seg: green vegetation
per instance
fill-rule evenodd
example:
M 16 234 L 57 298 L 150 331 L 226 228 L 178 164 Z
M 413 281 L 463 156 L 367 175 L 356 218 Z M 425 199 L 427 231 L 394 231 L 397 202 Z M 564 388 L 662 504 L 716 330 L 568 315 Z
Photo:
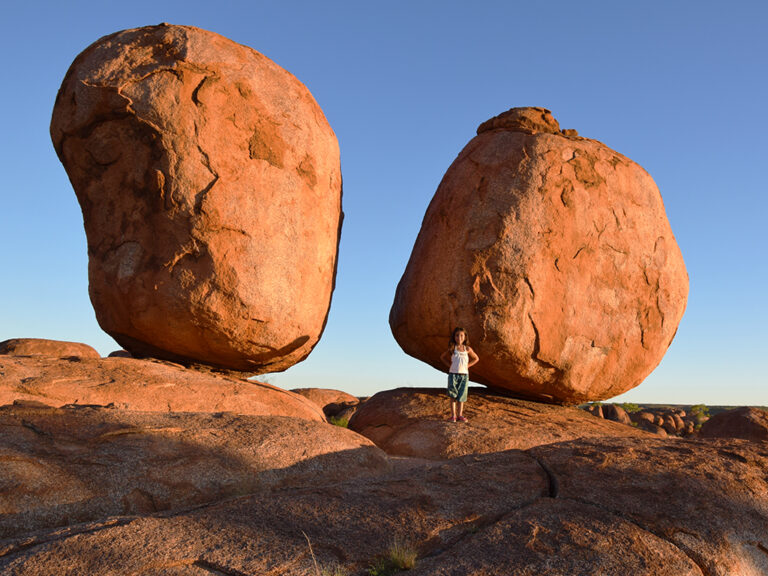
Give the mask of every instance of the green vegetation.
M 638 412 L 642 409 L 641 408 L 638 404 L 634 403 L 623 403 L 619 405 L 628 413 L 633 413 Z
M 396 539 L 388 550 L 386 554 L 377 558 L 367 571 L 370 576 L 391 576 L 396 573 L 403 570 L 409 570 L 415 567 L 417 552 L 413 546 Z
M 710 417 L 709 408 L 704 404 L 692 405 L 689 411 L 692 415 L 705 417 L 706 418 Z
M 329 423 L 343 428 L 348 428 L 349 418 L 343 417 L 331 416 L 327 418 Z

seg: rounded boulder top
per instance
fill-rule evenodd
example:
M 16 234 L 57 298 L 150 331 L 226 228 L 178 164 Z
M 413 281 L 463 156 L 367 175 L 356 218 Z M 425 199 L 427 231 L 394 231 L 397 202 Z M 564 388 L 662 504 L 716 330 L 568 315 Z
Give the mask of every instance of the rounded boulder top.
M 659 190 L 643 167 L 595 140 L 580 137 L 575 130 L 561 130 L 556 119 L 545 108 L 514 108 L 479 125 L 478 132 L 449 167 L 428 208 L 403 277 L 399 283 L 389 318 L 393 335 L 405 352 L 443 371 L 441 359 L 454 326 L 464 326 L 481 361 L 469 372 L 472 381 L 515 392 L 523 397 L 558 403 L 573 403 L 610 398 L 636 386 L 657 366 L 674 337 L 687 302 L 688 278 L 683 259 L 668 222 Z
M 301 81 L 261 54 L 214 33 L 192 27 L 163 24 L 118 32 L 98 40 L 75 59 L 64 79 L 54 106 L 51 128 L 52 142 L 67 172 L 81 206 L 88 243 L 90 295 L 100 326 L 131 354 L 257 373 L 283 370 L 307 357 L 324 330 L 334 286 L 341 224 L 341 176 L 338 141 L 316 101 Z

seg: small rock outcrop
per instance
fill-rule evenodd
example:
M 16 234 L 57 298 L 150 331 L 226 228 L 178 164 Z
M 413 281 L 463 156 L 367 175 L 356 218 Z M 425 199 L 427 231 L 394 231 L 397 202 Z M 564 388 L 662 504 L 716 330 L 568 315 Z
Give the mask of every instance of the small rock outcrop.
M 0 355 L 23 356 L 42 356 L 62 358 L 67 357 L 100 358 L 98 351 L 88 345 L 83 343 L 33 338 L 15 338 L 0 342 Z
M 768 410 L 752 407 L 742 407 L 724 411 L 714 415 L 702 424 L 699 434 L 705 438 L 741 438 L 746 440 L 768 442 Z
M 602 406 L 603 418 L 627 425 L 631 425 L 631 419 L 623 407 L 615 404 L 606 404 Z
M 338 141 L 317 103 L 302 82 L 261 54 L 211 32 L 192 27 L 163 25 L 121 31 L 97 40 L 74 60 L 61 85 L 53 112 L 51 132 L 54 147 L 67 172 L 81 206 L 88 244 L 90 297 L 100 326 L 131 354 L 257 373 L 280 371 L 304 359 L 318 342 L 326 321 L 334 286 L 341 221 L 341 177 Z
M 619 437 L 652 438 L 650 434 L 632 427 L 597 418 L 578 408 L 550 405 L 496 395 L 482 388 L 472 386 L 464 412 L 469 421 L 469 425 L 447 421 L 450 411 L 448 398 L 442 390 L 431 388 L 416 389 L 402 388 L 377 393 L 360 406 L 349 422 L 349 428 L 365 436 L 390 455 L 438 459 L 451 458 L 471 454 L 495 452 L 513 449 L 525 450 L 539 445 L 591 437 Z
M 102 359 L 17 357 L 0 356 L 0 405 L 23 401 L 33 401 L 57 408 L 69 404 L 111 406 L 123 410 L 159 412 L 232 412 L 251 415 L 287 416 L 301 419 L 325 421 L 322 410 L 304 397 L 264 383 L 181 367 L 167 362 L 120 358 L 116 357 Z
M 355 411 L 360 402 L 358 398 L 350 394 L 339 390 L 318 388 L 298 388 L 290 390 L 292 392 L 301 395 L 318 405 L 323 411 L 326 417 L 337 417 L 342 416 L 348 420 Z
M 405 352 L 441 370 L 440 356 L 455 325 L 464 327 L 480 360 L 469 375 L 473 381 L 546 402 L 575 403 L 612 397 L 637 386 L 658 364 L 673 339 L 687 302 L 688 278 L 682 256 L 667 219 L 659 190 L 647 172 L 633 161 L 594 140 L 563 133 L 549 111 L 541 108 L 515 108 L 482 124 L 447 171 L 428 208 L 408 264 L 398 286 L 389 319 L 393 335 Z

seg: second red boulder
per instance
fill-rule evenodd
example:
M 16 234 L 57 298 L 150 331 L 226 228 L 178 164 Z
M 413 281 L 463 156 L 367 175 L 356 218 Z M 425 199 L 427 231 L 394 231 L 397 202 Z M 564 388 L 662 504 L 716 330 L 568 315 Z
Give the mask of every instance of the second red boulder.
M 687 302 L 688 278 L 682 256 L 671 230 L 658 188 L 643 167 L 599 142 L 561 130 L 549 111 L 541 108 L 515 108 L 482 124 L 446 173 L 429 206 L 389 315 L 392 332 L 405 352 L 443 371 L 440 356 L 455 325 L 465 327 L 480 361 L 469 374 L 474 381 L 538 400 L 573 403 L 610 398 L 636 386 L 657 366 L 673 339 Z

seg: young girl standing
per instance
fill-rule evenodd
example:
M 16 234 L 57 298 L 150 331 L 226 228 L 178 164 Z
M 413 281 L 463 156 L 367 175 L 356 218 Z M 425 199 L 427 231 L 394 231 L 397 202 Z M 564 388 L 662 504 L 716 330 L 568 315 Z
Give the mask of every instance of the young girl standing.
M 449 368 L 447 393 L 451 400 L 451 421 L 468 422 L 463 415 L 463 406 L 467 399 L 468 387 L 468 369 L 479 361 L 479 357 L 475 353 L 470 346 L 466 331 L 462 328 L 456 327 L 452 334 L 449 349 L 441 355 L 441 361 Z

